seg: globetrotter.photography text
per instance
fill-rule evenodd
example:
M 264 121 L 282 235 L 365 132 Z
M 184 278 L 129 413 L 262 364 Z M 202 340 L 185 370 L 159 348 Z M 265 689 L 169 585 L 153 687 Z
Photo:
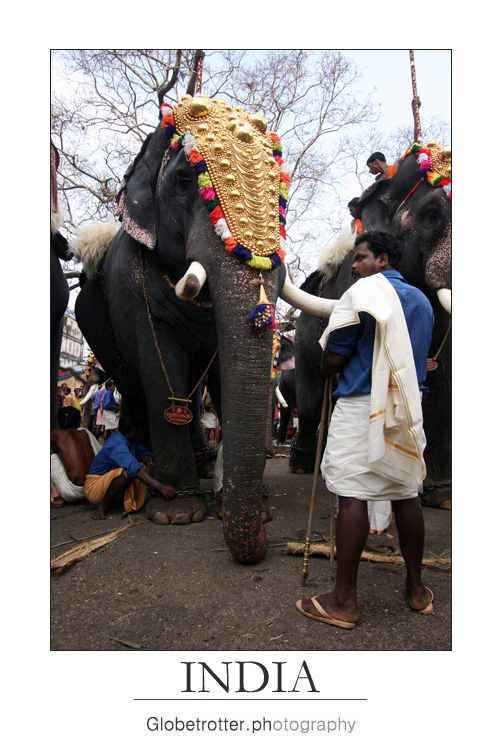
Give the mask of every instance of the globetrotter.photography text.
M 174 732 L 178 733 L 193 732 L 233 732 L 266 733 L 279 732 L 320 733 L 341 733 L 350 735 L 354 730 L 357 724 L 357 720 L 346 720 L 342 717 L 326 719 L 269 719 L 263 716 L 251 719 L 239 719 L 224 717 L 219 717 L 212 719 L 191 718 L 185 719 L 176 716 L 172 718 L 153 716 L 149 716 L 146 722 L 146 727 L 149 732 Z

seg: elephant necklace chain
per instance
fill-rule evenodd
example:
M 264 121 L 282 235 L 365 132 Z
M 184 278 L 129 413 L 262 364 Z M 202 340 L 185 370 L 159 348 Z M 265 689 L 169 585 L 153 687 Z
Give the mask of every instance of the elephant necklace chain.
M 171 406 L 164 412 L 164 416 L 167 421 L 176 425 L 182 425 L 187 424 L 192 421 L 193 415 L 187 405 L 192 402 L 191 397 L 199 386 L 207 374 L 218 352 L 218 346 L 212 356 L 207 367 L 198 381 L 186 398 L 175 397 L 173 388 L 167 373 L 163 360 L 155 331 L 152 317 L 147 297 L 144 271 L 143 256 L 140 252 L 140 265 L 142 288 L 146 306 L 148 318 L 160 364 L 170 392 L 169 400 L 173 402 Z M 177 405 L 176 402 L 182 402 L 186 406 Z

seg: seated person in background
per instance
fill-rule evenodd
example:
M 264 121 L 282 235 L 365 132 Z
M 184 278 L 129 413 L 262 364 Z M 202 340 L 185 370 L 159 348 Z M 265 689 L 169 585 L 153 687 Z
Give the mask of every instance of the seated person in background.
M 92 519 L 99 520 L 104 519 L 111 503 L 123 499 L 126 514 L 139 510 L 144 503 L 147 485 L 155 489 L 167 500 L 172 499 L 176 493 L 175 489 L 154 479 L 152 453 L 136 441 L 138 423 L 129 415 L 125 414 L 121 416 L 117 430 L 112 433 L 92 463 L 85 481 L 85 494 L 90 503 L 97 506 L 92 515 Z
M 51 505 L 59 507 L 65 504 L 85 500 L 84 482 L 91 464 L 101 447 L 93 435 L 83 427 L 79 427 L 80 421 L 80 411 L 70 406 L 60 409 L 57 416 L 59 428 L 51 430 Z
M 386 157 L 380 152 L 374 152 L 367 160 L 366 164 L 369 168 L 369 173 L 375 175 L 375 180 L 384 179 L 389 179 L 393 177 L 401 164 L 403 160 L 403 157 L 399 159 L 392 165 L 388 165 L 386 162 Z

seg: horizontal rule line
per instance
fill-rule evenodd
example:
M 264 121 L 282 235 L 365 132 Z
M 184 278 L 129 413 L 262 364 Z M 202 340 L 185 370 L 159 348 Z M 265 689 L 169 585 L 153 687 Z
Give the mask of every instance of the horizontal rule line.
M 258 701 L 260 700 L 275 701 L 275 702 L 284 700 L 291 701 L 366 701 L 368 698 L 268 698 L 223 698 L 194 698 L 134 698 L 135 701 Z

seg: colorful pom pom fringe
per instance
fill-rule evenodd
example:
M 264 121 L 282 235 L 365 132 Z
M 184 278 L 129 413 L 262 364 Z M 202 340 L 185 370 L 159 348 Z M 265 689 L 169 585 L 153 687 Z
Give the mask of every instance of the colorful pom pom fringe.
M 434 187 L 442 187 L 446 194 L 447 198 L 451 201 L 452 197 L 451 186 L 452 181 L 450 177 L 434 172 L 432 166 L 432 155 L 430 150 L 425 148 L 419 143 L 414 143 L 405 153 L 404 158 L 411 154 L 416 154 L 418 165 L 421 172 L 426 178 L 427 182 Z

